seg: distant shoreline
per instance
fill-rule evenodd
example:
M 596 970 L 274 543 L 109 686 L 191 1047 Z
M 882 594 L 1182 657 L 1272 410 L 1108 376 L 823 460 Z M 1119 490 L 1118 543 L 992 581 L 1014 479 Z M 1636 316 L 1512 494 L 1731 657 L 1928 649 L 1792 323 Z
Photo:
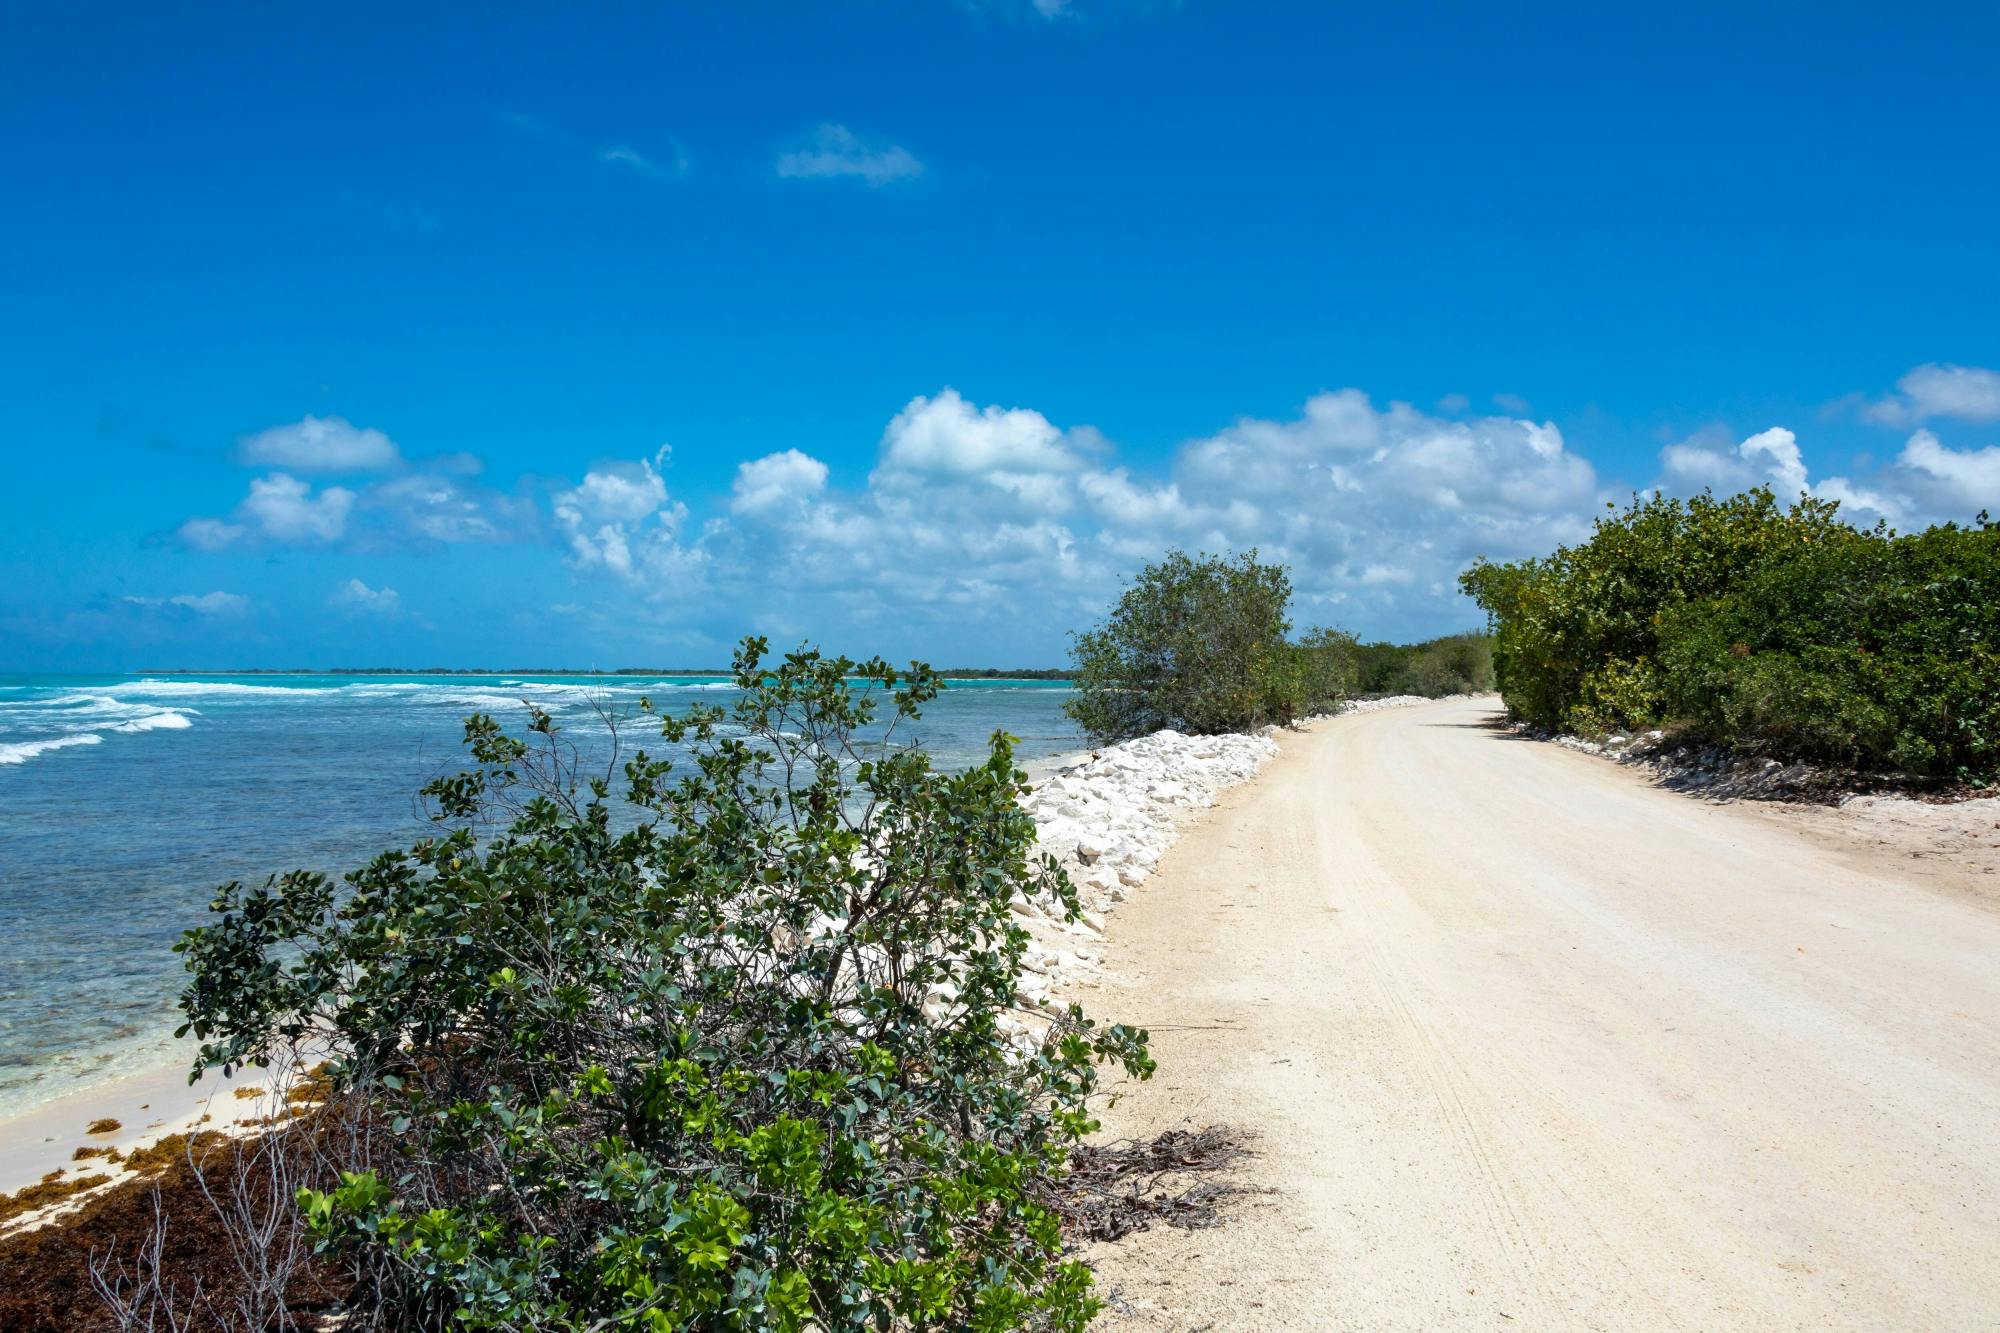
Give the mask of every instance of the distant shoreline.
M 539 667 L 529 668 L 408 668 L 378 667 L 205 669 L 178 667 L 174 668 L 148 668 L 125 674 L 167 676 L 368 676 L 562 676 L 603 678 L 675 676 L 734 677 L 734 671 L 711 668 L 670 668 L 630 667 L 607 670 Z M 1004 670 L 992 668 L 963 668 L 938 671 L 939 676 L 946 679 L 1067 681 L 1073 679 L 1072 671 L 1050 668 L 1027 668 Z

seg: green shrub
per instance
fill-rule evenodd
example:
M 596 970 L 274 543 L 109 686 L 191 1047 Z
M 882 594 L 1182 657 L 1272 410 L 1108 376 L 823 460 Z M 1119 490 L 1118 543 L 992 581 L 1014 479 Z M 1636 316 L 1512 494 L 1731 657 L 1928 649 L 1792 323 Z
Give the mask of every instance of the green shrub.
M 1174 551 L 1141 571 L 1102 625 L 1072 636 L 1076 691 L 1065 710 L 1094 741 L 1116 740 L 1168 728 L 1196 734 L 1221 733 L 1292 720 L 1324 684 L 1326 672 L 1306 665 L 1321 653 L 1287 643 L 1290 579 L 1283 566 L 1258 564 L 1254 550 L 1233 560 Z
M 334 1096 L 354 1134 L 338 1185 L 300 1195 L 315 1243 L 360 1274 L 353 1327 L 552 1330 L 1081 1329 L 1097 1307 L 1087 1269 L 1065 1258 L 1055 1216 L 1041 1204 L 1085 1133 L 1100 1061 L 1150 1073 L 1144 1033 L 1095 1026 L 1073 1007 L 1037 1039 L 1008 1033 L 1026 936 L 1009 907 L 1018 893 L 1077 908 L 1073 887 L 1036 847 L 1008 737 L 995 735 L 986 764 L 940 774 L 918 750 L 860 744 L 876 701 L 847 682 L 854 671 L 893 692 L 893 723 L 913 718 L 941 686 L 935 672 L 796 653 L 767 668 L 761 640 L 747 640 L 735 663 L 741 702 L 658 722 L 665 740 L 693 754 L 686 773 L 640 753 L 613 779 L 579 782 L 548 717 L 534 714 L 526 742 L 478 715 L 465 728 L 477 768 L 425 788 L 447 830 L 350 875 L 348 894 L 306 872 L 218 893 L 218 920 L 186 935 L 186 1028 L 203 1040 L 198 1069 L 331 1051 Z M 645 817 L 613 819 L 614 791 Z
M 1984 515 L 1972 528 L 1948 524 L 1906 537 L 1840 522 L 1835 504 L 1806 497 L 1784 510 L 1766 488 L 1727 499 L 1652 497 L 1599 521 L 1590 540 L 1537 561 L 1473 567 L 1461 581 L 1495 622 L 1495 670 L 1510 710 L 1534 724 L 1585 731 L 1669 724 L 1748 752 L 1929 776 L 1990 777 L 2000 768 L 2000 532 Z
M 1837 519 L 1835 503 L 1807 498 L 1785 511 L 1769 490 L 1760 488 L 1722 501 L 1705 494 L 1686 501 L 1666 496 L 1636 497 L 1627 509 L 1598 520 L 1590 541 L 1511 566 L 1475 565 L 1460 582 L 1496 621 L 1496 672 L 1510 707 L 1530 722 L 1552 727 L 1630 726 L 1650 722 L 1651 664 L 1657 655 L 1660 618 L 1684 605 L 1718 596 L 1764 562 L 1816 544 L 1852 540 L 1856 531 Z
M 1978 776 L 2000 771 L 2000 539 L 2000 529 L 1986 523 L 1969 529 L 1948 525 L 1907 537 L 1860 531 L 1849 540 L 1817 546 L 1759 568 L 1724 595 L 1662 618 L 1660 659 L 1667 684 L 1663 712 L 1743 749 L 1916 774 Z

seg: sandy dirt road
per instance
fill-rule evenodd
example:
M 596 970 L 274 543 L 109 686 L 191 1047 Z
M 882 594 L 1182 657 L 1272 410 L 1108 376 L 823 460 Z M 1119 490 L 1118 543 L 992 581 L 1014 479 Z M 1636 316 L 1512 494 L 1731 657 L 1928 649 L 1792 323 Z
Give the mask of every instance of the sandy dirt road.
M 1787 815 L 1673 795 L 1608 762 L 1495 730 L 1491 701 L 1458 701 L 1338 719 L 1293 737 L 1263 776 L 1206 814 L 1113 920 L 1105 953 L 1114 977 L 1085 997 L 1095 1013 L 1152 1027 L 1162 1070 L 1106 1116 L 1111 1135 L 1224 1122 L 1251 1132 L 1260 1151 L 1242 1175 L 1269 1190 L 1216 1231 L 1144 1233 L 1091 1255 L 1115 1301 L 1101 1329 L 1788 1329 L 2000 1329 L 2000 898 L 1978 861 L 1940 866 Z

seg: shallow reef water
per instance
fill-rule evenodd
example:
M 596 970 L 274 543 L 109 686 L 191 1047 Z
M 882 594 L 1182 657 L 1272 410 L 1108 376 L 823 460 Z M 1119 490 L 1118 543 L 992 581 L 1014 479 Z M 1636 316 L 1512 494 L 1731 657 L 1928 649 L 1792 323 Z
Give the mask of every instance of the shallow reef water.
M 663 753 L 636 715 L 642 695 L 666 713 L 736 697 L 728 682 L 687 676 L 0 676 L 0 1116 L 168 1057 L 182 972 L 170 946 L 186 927 L 202 922 L 214 886 L 302 867 L 339 875 L 386 848 L 409 843 L 429 828 L 414 796 L 425 780 L 460 767 L 462 717 L 480 710 L 515 728 L 526 722 L 524 698 L 549 711 L 585 764 L 603 766 L 613 755 L 605 715 L 625 719 L 619 743 Z M 995 729 L 1016 735 L 1024 762 L 1077 749 L 1081 742 L 1060 709 L 1070 690 L 1059 681 L 955 681 L 903 738 L 921 742 L 944 767 L 977 763 Z

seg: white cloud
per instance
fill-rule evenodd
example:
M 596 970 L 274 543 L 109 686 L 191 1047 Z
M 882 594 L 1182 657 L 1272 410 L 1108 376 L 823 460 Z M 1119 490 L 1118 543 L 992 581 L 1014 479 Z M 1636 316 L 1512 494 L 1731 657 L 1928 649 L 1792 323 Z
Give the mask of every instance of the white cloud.
M 336 587 L 330 599 L 332 604 L 379 615 L 396 615 L 401 607 L 399 592 L 392 588 L 372 588 L 358 578 L 351 578 Z
M 280 471 L 251 481 L 248 494 L 237 510 L 238 517 L 270 539 L 279 542 L 332 542 L 343 536 L 355 496 L 352 491 L 339 487 L 326 487 L 316 497 L 307 483 Z
M 1554 424 L 1499 416 L 1460 421 L 1437 418 L 1398 402 L 1380 410 L 1358 389 L 1316 394 L 1292 420 L 1242 419 L 1215 435 L 1183 445 L 1170 480 L 1162 485 L 1134 484 L 1121 470 L 1096 473 L 1084 486 L 1105 525 L 1097 539 L 1138 560 L 1169 544 L 1238 550 L 1253 546 L 1292 566 L 1301 595 L 1301 615 L 1309 619 L 1364 615 L 1373 621 L 1429 611 L 1432 618 L 1458 607 L 1454 576 L 1475 555 L 1505 558 L 1544 550 L 1587 529 L 1584 516 L 1601 492 L 1590 463 L 1569 451 Z
M 218 551 L 247 541 L 286 545 L 344 543 L 370 548 L 504 542 L 533 536 L 540 527 L 539 509 L 532 501 L 501 495 L 464 479 L 480 470 L 480 461 L 467 454 L 450 454 L 421 462 L 422 469 L 368 483 L 357 490 L 333 485 L 315 492 L 309 483 L 282 470 L 255 479 L 229 518 L 195 517 L 182 523 L 177 532 L 183 542 L 199 550 Z
M 193 518 L 184 522 L 178 530 L 179 536 L 190 545 L 200 550 L 213 551 L 224 549 L 242 538 L 245 534 L 244 527 L 213 518 Z
M 1040 413 L 1029 409 L 973 408 L 951 387 L 933 397 L 918 396 L 891 420 L 883 436 L 883 470 L 958 476 L 1076 471 L 1083 461 L 1068 445 L 1063 434 Z
M 235 507 L 234 522 L 204 517 L 189 519 L 177 531 L 184 542 L 200 550 L 217 551 L 254 537 L 280 543 L 314 544 L 338 541 L 344 534 L 356 494 L 342 487 L 328 487 L 315 496 L 309 484 L 280 471 L 251 481 L 248 495 Z
M 1799 493 L 1807 488 L 1807 473 L 1794 433 L 1784 427 L 1774 427 L 1747 437 L 1738 448 L 1743 458 L 1761 466 L 1778 492 L 1787 495 Z
M 925 165 L 902 146 L 861 138 L 843 124 L 823 123 L 778 156 L 775 166 L 777 176 L 787 179 L 817 179 L 854 178 L 876 187 L 922 175 Z
M 2000 512 L 2000 447 L 1990 446 L 1973 450 L 1954 450 L 1944 445 L 1932 431 L 1918 430 L 1911 435 L 1897 460 L 1898 466 L 1922 478 L 1934 503 L 1956 512 L 1949 516 L 1963 519 L 1982 509 Z
M 557 515 L 627 523 L 637 522 L 657 512 L 668 498 L 664 481 L 651 463 L 642 461 L 635 464 L 613 463 L 587 473 L 584 481 L 557 501 Z
M 508 540 L 520 525 L 519 507 L 499 497 L 476 491 L 445 476 L 426 473 L 397 478 L 370 487 L 361 495 L 361 506 L 386 526 L 388 542 L 411 541 L 421 544 L 491 543 Z
M 971 656 L 1050 660 L 1066 630 L 1100 615 L 1124 577 L 1171 546 L 1219 552 L 1256 548 L 1293 569 L 1299 624 L 1342 623 L 1374 635 L 1424 635 L 1477 622 L 1454 579 L 1472 559 L 1530 556 L 1587 536 L 1591 518 L 1628 489 L 1605 484 L 1554 423 L 1517 415 L 1437 415 L 1348 388 L 1312 395 L 1289 417 L 1245 417 L 1185 442 L 1157 467 L 1123 458 L 1088 426 L 1066 426 L 1027 406 L 976 403 L 949 387 L 910 399 L 884 426 L 873 466 L 843 485 L 823 460 L 793 447 L 741 461 L 727 491 L 698 516 L 667 486 L 662 459 L 608 461 L 548 493 L 546 509 L 431 470 L 405 472 L 359 488 L 315 490 L 285 471 L 260 477 L 232 515 L 184 523 L 182 539 L 204 550 L 251 542 L 498 541 L 537 532 L 555 537 L 577 578 L 607 577 L 621 591 L 599 604 L 606 626 L 639 623 L 720 643 L 743 631 L 839 639 L 842 646 L 943 643 Z M 1812 477 L 1805 441 L 1776 424 L 1743 438 L 1712 428 L 1662 450 L 1660 488 L 1681 493 L 1707 486 L 1725 494 L 1758 482 L 1839 501 L 1860 522 L 1879 515 L 1900 526 L 1999 506 L 2000 448 L 1953 448 L 1921 429 L 1887 467 L 1857 463 L 1852 476 Z M 349 604 L 394 596 L 356 583 Z
M 669 141 L 668 146 L 672 154 L 670 161 L 662 162 L 625 144 L 616 144 L 598 150 L 597 159 L 604 163 L 626 167 L 642 176 L 654 179 L 672 179 L 685 174 L 691 166 L 686 152 L 677 141 Z
M 2000 507 L 2000 447 L 1953 450 L 1928 429 L 1915 430 L 1894 462 L 1863 479 L 1835 475 L 1813 482 L 1794 432 L 1775 426 L 1733 446 L 1713 429 L 1663 449 L 1660 488 L 1674 494 L 1707 488 L 1724 495 L 1756 484 L 1768 484 L 1785 501 L 1803 493 L 1840 502 L 1846 515 L 1862 523 L 1881 517 L 1905 530 L 1947 520 L 1965 521 L 1981 509 Z
M 183 594 L 166 597 L 129 596 L 124 599 L 128 604 L 149 608 L 179 608 L 204 616 L 231 616 L 243 614 L 250 606 L 250 600 L 242 595 L 224 591 L 212 591 L 204 594 Z
M 737 514 L 760 514 L 806 501 L 824 491 L 828 475 L 827 465 L 795 449 L 789 449 L 740 464 L 734 481 L 730 509 Z
M 1730 494 L 1753 485 L 1768 484 L 1785 500 L 1811 488 L 1794 432 L 1782 427 L 1771 427 L 1733 445 L 1712 429 L 1661 450 L 1667 490 L 1678 493 L 1706 488 Z
M 626 579 L 643 579 L 674 574 L 690 556 L 678 544 L 679 530 L 688 513 L 685 505 L 670 501 L 664 481 L 650 461 L 607 463 L 589 471 L 581 483 L 554 496 L 553 511 L 556 525 L 570 549 L 572 563 L 581 569 L 600 567 Z
M 238 441 L 237 458 L 247 465 L 280 467 L 301 471 L 353 472 L 384 470 L 402 462 L 399 448 L 391 438 L 377 429 L 356 427 L 338 415 L 322 418 L 308 414 L 300 422 L 274 426 Z
M 2000 421 L 2000 370 L 1932 363 L 1913 368 L 1898 381 L 1899 393 L 1866 405 L 1862 411 L 1867 418 L 1885 426 L 1911 426 L 1928 419 L 1942 417 L 1978 423 Z
M 1569 452 L 1553 424 L 1503 418 L 1445 421 L 1396 403 L 1380 409 L 1354 389 L 1314 396 L 1292 420 L 1245 419 L 1183 446 L 1164 473 L 1150 475 L 1118 460 L 1093 431 L 1063 428 L 1033 409 L 974 404 L 950 389 L 914 399 L 884 429 L 876 464 L 860 489 L 837 489 L 822 462 L 791 449 L 739 465 L 726 512 L 692 525 L 647 463 L 600 467 L 557 499 L 557 520 L 578 573 L 601 570 L 644 585 L 680 619 L 690 607 L 727 608 L 728 628 L 970 641 L 991 633 L 1003 656 L 1027 637 L 1026 658 L 1050 656 L 1064 631 L 1099 614 L 1125 574 L 1174 545 L 1218 551 L 1256 547 L 1294 567 L 1302 623 L 1363 619 L 1374 629 L 1423 631 L 1477 620 L 1455 591 L 1455 575 L 1474 556 L 1519 557 L 1583 535 L 1600 492 L 1590 464 Z

